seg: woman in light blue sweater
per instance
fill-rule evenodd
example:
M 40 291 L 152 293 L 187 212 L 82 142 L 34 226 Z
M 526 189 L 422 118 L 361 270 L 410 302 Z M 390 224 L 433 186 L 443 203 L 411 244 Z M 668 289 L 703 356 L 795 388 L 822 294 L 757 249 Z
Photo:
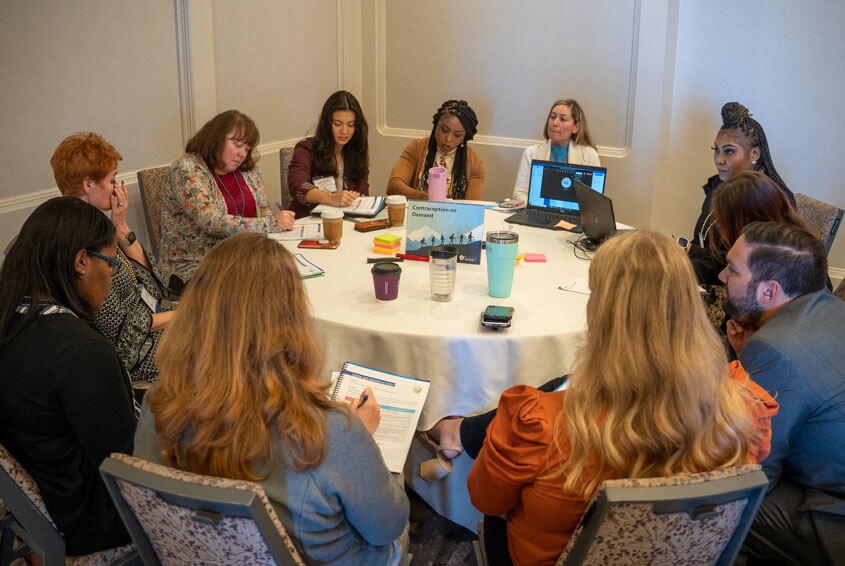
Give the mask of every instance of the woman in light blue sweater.
M 262 233 L 241 233 L 219 242 L 205 257 L 182 298 L 179 312 L 159 346 L 160 382 L 147 393 L 135 440 L 135 455 L 157 463 L 207 475 L 256 481 L 264 488 L 279 517 L 309 563 L 396 564 L 400 560 L 407 537 L 409 504 L 403 488 L 387 469 L 372 436 L 380 420 L 379 406 L 369 388 L 363 403 L 356 402 L 350 407 L 328 400 L 328 385 L 320 379 L 323 362 L 298 271 L 290 252 Z

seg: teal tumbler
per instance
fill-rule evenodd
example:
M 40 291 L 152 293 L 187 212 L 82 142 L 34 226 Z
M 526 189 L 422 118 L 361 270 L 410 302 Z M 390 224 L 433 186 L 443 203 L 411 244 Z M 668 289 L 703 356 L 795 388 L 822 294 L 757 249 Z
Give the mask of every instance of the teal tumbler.
M 491 297 L 502 298 L 509 297 L 511 293 L 518 249 L 518 234 L 507 231 L 487 232 L 486 239 L 486 251 L 488 282 L 488 292 Z

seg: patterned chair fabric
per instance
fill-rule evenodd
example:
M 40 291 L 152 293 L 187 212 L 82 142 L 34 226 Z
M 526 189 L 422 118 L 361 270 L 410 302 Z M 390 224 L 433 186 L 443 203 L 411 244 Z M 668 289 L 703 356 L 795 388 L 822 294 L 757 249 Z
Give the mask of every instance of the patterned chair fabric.
M 257 483 L 201 475 L 166 467 L 124 454 L 112 454 L 100 468 L 106 484 L 146 564 L 286 564 L 305 566 L 300 553 L 282 525 L 263 489 Z M 215 505 L 211 497 L 212 493 L 219 496 L 217 503 L 227 501 L 229 506 L 239 506 L 247 512 L 223 511 L 224 504 Z M 234 501 L 230 493 L 247 492 Z M 197 486 L 213 488 L 192 492 L 190 488 Z
M 153 254 L 158 258 L 161 238 L 161 225 L 162 221 L 161 213 L 164 188 L 170 185 L 169 166 L 164 166 L 142 170 L 137 173 L 139 189 L 146 219 L 148 233 Z
M 290 209 L 292 202 L 292 197 L 290 193 L 287 179 L 289 166 L 290 166 L 294 148 L 281 148 L 279 152 L 280 164 L 280 174 L 281 194 L 282 204 L 284 209 Z
M 0 467 L 5 474 L 0 480 L 9 479 L 16 484 L 19 491 L 15 493 L 5 491 L 13 488 L 10 482 L 0 481 L 0 499 L 4 500 L 9 515 L 4 521 L 3 538 L 16 536 L 23 540 L 24 545 L 12 550 L 11 541 L 7 542 L 0 560 L 3 566 L 7 566 L 12 558 L 21 556 L 33 548 L 42 556 L 45 566 L 58 566 L 62 561 L 67 566 L 104 566 L 126 560 L 130 554 L 134 554 L 134 546 L 130 544 L 82 556 L 65 556 L 64 542 L 44 504 L 39 488 L 32 477 L 23 467 L 4 447 L 0 445 Z M 17 496 L 23 494 L 34 507 L 25 508 L 26 504 Z
M 757 464 L 735 468 L 676 477 L 609 480 L 601 484 L 589 508 L 557 562 L 557 566 L 615 564 L 707 565 L 732 563 L 761 501 L 768 482 Z
M 825 249 L 829 252 L 842 220 L 845 211 L 837 207 L 815 199 L 798 192 L 795 196 L 797 213 L 808 226 L 813 234 L 819 237 L 825 245 Z

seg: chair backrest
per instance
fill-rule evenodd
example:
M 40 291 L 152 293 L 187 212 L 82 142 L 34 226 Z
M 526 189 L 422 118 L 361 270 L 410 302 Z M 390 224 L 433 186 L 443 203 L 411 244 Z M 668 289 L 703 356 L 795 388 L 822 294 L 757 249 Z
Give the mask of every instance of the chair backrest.
M 290 209 L 292 201 L 292 197 L 289 190 L 288 181 L 288 171 L 291 161 L 294 149 L 295 148 L 281 148 L 279 152 L 280 166 L 280 172 L 281 194 L 282 204 L 284 209 Z
M 825 245 L 825 249 L 829 252 L 842 220 L 844 211 L 837 207 L 815 199 L 801 193 L 795 194 L 797 212 L 814 234 L 818 236 Z
M 733 563 L 765 493 L 769 482 L 758 464 L 729 469 L 676 477 L 611 480 L 603 482 L 557 563 L 561 566 L 627 563 L 706 564 L 729 565 Z
M 157 259 L 159 256 L 159 248 L 161 237 L 161 214 L 164 189 L 170 185 L 169 166 L 163 166 L 154 168 L 141 170 L 137 173 L 139 190 L 144 210 L 151 249 Z
M 101 464 L 100 472 L 145 565 L 170 564 L 265 564 L 304 565 L 297 549 L 285 530 L 261 487 L 256 483 L 201 475 L 166 467 L 127 455 L 114 453 Z
M 16 536 L 20 537 L 27 546 L 23 551 L 33 550 L 40 554 L 46 566 L 65 565 L 65 543 L 55 526 L 52 519 L 47 511 L 39 489 L 32 477 L 4 447 L 0 445 L 0 497 L 5 503 L 7 515 L 2 521 L 3 526 L 2 539 L 3 546 L 0 552 L 0 564 L 9 564 L 21 551 L 13 553 L 11 544 Z

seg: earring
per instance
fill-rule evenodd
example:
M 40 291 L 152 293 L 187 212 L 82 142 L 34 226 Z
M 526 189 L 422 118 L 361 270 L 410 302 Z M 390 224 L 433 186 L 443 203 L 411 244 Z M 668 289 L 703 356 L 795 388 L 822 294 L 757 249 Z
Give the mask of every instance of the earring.
M 753 160 L 752 163 L 752 165 L 756 165 L 757 161 L 758 160 Z
M 79 275 L 82 276 L 86 275 L 86 271 L 85 270 L 81 270 L 83 271 L 80 271 Z

